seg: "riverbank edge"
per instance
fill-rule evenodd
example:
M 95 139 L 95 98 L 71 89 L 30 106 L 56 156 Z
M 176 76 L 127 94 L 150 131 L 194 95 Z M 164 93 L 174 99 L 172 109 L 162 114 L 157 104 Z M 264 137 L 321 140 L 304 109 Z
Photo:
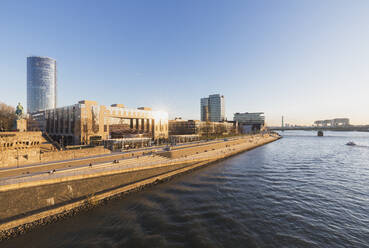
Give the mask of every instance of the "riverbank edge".
M 101 205 L 112 199 L 120 198 L 128 194 L 139 191 L 143 189 L 168 180 L 175 177 L 209 165 L 236 155 L 256 148 L 262 146 L 280 139 L 282 136 L 278 136 L 264 142 L 242 149 L 233 151 L 222 157 L 199 162 L 195 162 L 183 168 L 178 169 L 161 174 L 127 185 L 105 192 L 89 196 L 84 199 L 63 205 L 55 208 L 42 211 L 38 213 L 27 216 L 1 224 L 0 225 L 0 241 L 6 240 L 15 237 L 39 226 L 41 226 L 56 222 L 69 216 L 73 216 L 79 212 L 85 210 Z

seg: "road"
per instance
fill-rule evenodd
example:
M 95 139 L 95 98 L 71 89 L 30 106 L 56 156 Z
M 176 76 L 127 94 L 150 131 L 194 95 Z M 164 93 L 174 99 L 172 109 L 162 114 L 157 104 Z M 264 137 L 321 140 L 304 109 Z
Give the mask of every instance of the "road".
M 120 152 L 114 152 L 110 154 L 97 155 L 88 157 L 70 160 L 65 160 L 45 163 L 20 166 L 9 167 L 0 169 L 0 179 L 7 179 L 17 177 L 19 178 L 34 175 L 45 173 L 53 170 L 57 170 L 57 171 L 69 169 L 78 168 L 89 166 L 89 164 L 97 165 L 98 164 L 107 163 L 111 162 L 115 160 L 122 160 L 130 158 L 139 156 L 148 155 L 161 150 L 168 145 L 161 145 L 159 146 L 148 147 L 137 149 L 133 149 Z M 177 149 L 182 149 L 187 147 L 196 146 L 203 144 L 217 143 L 225 141 L 223 139 L 214 139 L 216 140 L 204 141 L 200 141 L 185 143 L 178 144 L 170 147 L 170 149 L 176 150 Z M 237 139 L 241 137 L 235 137 L 227 139 L 230 140 Z
M 73 166 L 69 166 L 55 169 L 50 169 L 51 164 L 46 165 L 46 167 L 42 167 L 35 171 L 28 171 L 25 173 L 19 174 L 19 169 L 26 169 L 30 170 L 31 168 L 18 168 L 13 172 L 18 172 L 11 175 L 2 175 L 0 178 L 0 186 L 11 185 L 28 182 L 37 182 L 50 180 L 61 178 L 66 179 L 64 178 L 79 176 L 95 176 L 100 173 L 114 173 L 126 171 L 134 169 L 150 168 L 153 166 L 161 166 L 174 163 L 183 163 L 197 161 L 213 160 L 220 157 L 224 157 L 236 151 L 255 146 L 255 144 L 261 143 L 265 140 L 259 137 L 246 139 L 244 143 L 239 144 L 228 147 L 208 151 L 173 159 L 153 154 L 148 154 L 140 156 L 134 157 L 131 156 L 116 162 L 108 161 L 110 162 L 105 162 L 95 163 L 90 166 L 89 163 L 85 163 Z M 185 146 L 190 147 L 194 145 L 185 144 L 185 145 L 173 147 L 176 149 L 181 149 Z M 216 143 L 224 141 L 225 140 L 217 140 L 211 142 Z M 154 149 L 156 148 L 140 149 L 145 151 Z M 210 142 L 202 142 L 201 143 L 207 144 Z M 48 170 L 44 170 L 47 166 Z

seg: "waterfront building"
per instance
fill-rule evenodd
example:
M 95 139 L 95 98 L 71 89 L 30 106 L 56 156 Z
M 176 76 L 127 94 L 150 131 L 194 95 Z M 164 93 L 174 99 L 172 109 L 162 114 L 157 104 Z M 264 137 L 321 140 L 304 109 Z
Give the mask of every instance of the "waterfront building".
M 261 130 L 265 124 L 265 117 L 263 112 L 250 113 L 246 112 L 244 113 L 235 113 L 234 116 L 234 122 L 238 123 L 239 129 L 241 133 L 248 133 L 257 132 Z
M 171 144 L 184 143 L 198 141 L 200 140 L 200 135 L 192 134 L 188 134 L 190 135 L 172 135 L 169 137 Z
M 169 120 L 168 125 L 169 132 L 169 136 L 178 135 L 187 135 L 200 134 L 201 121 L 197 120 L 190 120 L 176 119 L 174 120 Z
M 174 120 L 170 120 L 168 123 L 169 127 L 169 136 L 180 135 L 194 135 L 207 136 L 220 135 L 234 133 L 237 131 L 236 127 L 234 122 L 214 122 L 195 120 L 187 120 L 178 119 Z
M 152 111 L 151 108 L 143 107 L 136 109 L 127 108 L 120 104 L 114 104 L 110 106 L 99 105 L 96 101 L 83 100 L 74 105 L 62 107 L 36 112 L 32 114 L 28 125 L 30 130 L 40 130 L 45 132 L 55 140 L 65 145 L 75 145 L 97 143 L 101 143 L 105 140 L 111 139 L 134 138 L 150 138 L 155 142 L 161 142 L 168 139 L 168 113 L 161 111 Z
M 206 98 L 201 98 L 200 102 L 201 114 L 201 121 L 203 121 L 220 122 L 225 121 L 225 109 L 224 96 L 219 94 L 213 94 Z
M 56 108 L 57 104 L 57 74 L 56 60 L 48 57 L 31 56 L 27 58 L 27 112 L 31 113 L 48 109 Z

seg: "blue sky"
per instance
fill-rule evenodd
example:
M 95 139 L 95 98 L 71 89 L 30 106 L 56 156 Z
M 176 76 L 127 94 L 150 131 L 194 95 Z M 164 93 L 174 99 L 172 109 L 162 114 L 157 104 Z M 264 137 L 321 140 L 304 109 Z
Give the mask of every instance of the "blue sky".
M 213 93 L 225 94 L 227 118 L 232 119 L 234 112 L 264 111 L 269 125 L 280 124 L 281 115 L 285 116 L 286 122 L 298 124 L 311 124 L 314 120 L 338 117 L 349 117 L 354 124 L 369 123 L 369 0 L 277 0 L 263 1 L 210 0 L 84 1 L 35 1 L 1 0 L 0 8 L 0 101 L 13 105 L 19 101 L 26 105 L 26 57 L 32 55 L 55 57 L 58 64 L 58 106 L 71 105 L 82 99 L 95 100 L 102 104 L 122 103 L 129 107 L 149 106 L 170 112 L 170 117 L 181 116 L 187 119 L 199 119 L 200 111 L 199 104 L 200 98 Z

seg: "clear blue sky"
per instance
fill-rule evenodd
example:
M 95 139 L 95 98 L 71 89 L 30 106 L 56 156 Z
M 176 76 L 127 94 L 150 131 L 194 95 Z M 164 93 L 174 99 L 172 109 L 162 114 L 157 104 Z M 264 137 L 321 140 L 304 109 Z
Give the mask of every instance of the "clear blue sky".
M 225 94 L 227 116 L 230 120 L 235 112 L 265 111 L 268 124 L 280 124 L 281 115 L 285 115 L 286 122 L 300 124 L 311 124 L 315 119 L 341 117 L 350 117 L 354 124 L 369 123 L 369 0 L 272 0 L 268 1 L 256 0 L 187 0 L 77 1 L 33 1 L 1 0 L 0 6 L 0 101 L 13 105 L 19 101 L 26 105 L 26 57 L 32 55 L 55 57 L 58 64 L 58 106 L 73 104 L 82 99 L 95 100 L 102 104 L 122 103 L 129 107 L 149 106 L 168 111 L 171 117 L 180 116 L 187 119 L 199 119 L 199 102 L 201 97 L 214 93 Z

